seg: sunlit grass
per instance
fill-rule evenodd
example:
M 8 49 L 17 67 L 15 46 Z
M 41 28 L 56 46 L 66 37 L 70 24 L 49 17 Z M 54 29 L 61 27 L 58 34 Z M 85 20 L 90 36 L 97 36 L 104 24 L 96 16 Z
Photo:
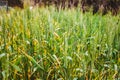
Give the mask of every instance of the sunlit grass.
M 29 7 L 23 10 L 19 10 L 13 9 L 7 13 L 3 12 L 5 13 L 0 15 L 0 71 L 1 71 L 0 75 L 0 79 L 7 80 L 11 79 L 16 80 L 20 79 L 30 80 L 28 79 L 34 80 L 32 79 L 53 80 L 89 80 L 93 79 L 98 80 L 107 79 L 111 80 L 116 79 L 120 79 L 120 53 L 120 23 L 118 20 L 120 15 L 116 16 L 107 15 L 103 16 L 97 14 L 93 15 L 90 13 L 83 14 L 79 9 L 71 9 L 61 10 L 59 11 L 52 7 L 46 8 L 37 8 L 37 7 L 29 11 Z

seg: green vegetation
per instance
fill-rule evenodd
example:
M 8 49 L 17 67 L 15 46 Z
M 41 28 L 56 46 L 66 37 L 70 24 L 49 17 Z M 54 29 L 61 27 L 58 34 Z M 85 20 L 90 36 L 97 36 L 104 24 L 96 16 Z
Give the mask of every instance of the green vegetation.
M 0 79 L 7 80 L 43 80 L 107 80 L 120 79 L 120 26 L 119 17 L 120 15 L 116 16 L 111 16 L 110 14 L 103 16 L 97 14 L 93 15 L 90 13 L 83 14 L 79 9 L 70 9 L 62 10 L 58 11 L 52 7 L 46 8 L 37 8 L 37 7 L 32 10 L 30 10 L 27 8 L 23 10 L 19 10 L 13 9 L 7 13 L 3 12 L 5 11 L 0 12 Z

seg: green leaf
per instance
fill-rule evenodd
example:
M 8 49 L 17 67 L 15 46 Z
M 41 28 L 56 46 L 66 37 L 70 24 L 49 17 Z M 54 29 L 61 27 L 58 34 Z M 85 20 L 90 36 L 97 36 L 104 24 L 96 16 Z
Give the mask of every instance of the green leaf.
M 5 56 L 5 53 L 1 53 L 3 54 L 0 54 L 0 59 Z
M 21 72 L 21 69 L 19 68 L 20 67 L 12 63 L 10 63 L 10 64 L 13 68 L 19 72 Z
M 27 58 L 32 62 L 37 65 L 37 68 L 38 66 L 41 70 L 45 71 L 44 70 L 37 62 L 34 58 L 29 55 L 25 53 L 24 53 Z

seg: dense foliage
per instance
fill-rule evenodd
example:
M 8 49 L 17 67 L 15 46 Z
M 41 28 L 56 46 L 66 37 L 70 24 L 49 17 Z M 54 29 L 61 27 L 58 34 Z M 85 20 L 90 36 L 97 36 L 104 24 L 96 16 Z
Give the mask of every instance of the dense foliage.
M 83 14 L 79 9 L 74 9 L 56 10 L 54 7 L 38 8 L 37 7 L 32 10 L 28 8 L 21 10 L 11 9 L 8 14 L 3 11 L 0 12 L 0 79 L 7 80 L 34 80 L 38 79 L 43 80 L 90 80 L 94 79 L 97 80 L 103 80 L 103 79 L 107 80 L 120 79 L 120 26 L 119 17 L 120 15 L 116 16 L 107 15 L 103 16 L 99 15 L 93 15 L 90 13 Z
M 32 1 L 35 6 L 37 4 L 42 5 L 40 4 L 49 5 L 54 5 L 58 8 L 60 8 L 60 7 L 64 9 L 65 8 L 78 7 L 78 5 L 80 9 L 81 8 L 83 12 L 85 12 L 89 10 L 89 12 L 91 8 L 93 12 L 93 14 L 94 14 L 98 12 L 102 13 L 104 15 L 108 13 L 108 12 L 112 12 L 113 15 L 117 15 L 119 13 L 120 9 L 119 10 L 120 6 L 120 0 L 31 0 L 31 3 Z
M 41 6 L 45 5 L 43 6 L 48 6 L 53 5 L 59 9 L 60 8 L 64 9 L 67 8 L 78 7 L 84 12 L 92 10 L 93 14 L 98 13 L 98 12 L 103 14 L 104 15 L 110 12 L 112 12 L 113 15 L 115 15 L 119 14 L 120 10 L 120 0 L 0 0 L 3 1 L 8 1 L 8 6 L 15 7 L 25 8 L 24 7 L 24 3 L 27 2 L 27 6 L 29 2 L 29 5 L 35 6 L 37 5 Z

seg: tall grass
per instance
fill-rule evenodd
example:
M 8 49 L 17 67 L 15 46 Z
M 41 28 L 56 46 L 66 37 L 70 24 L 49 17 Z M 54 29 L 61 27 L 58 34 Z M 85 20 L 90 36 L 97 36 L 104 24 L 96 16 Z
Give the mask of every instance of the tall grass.
M 93 79 L 98 80 L 107 79 L 111 80 L 116 79 L 120 79 L 120 27 L 120 23 L 118 20 L 120 15 L 116 16 L 107 15 L 103 16 L 97 14 L 93 15 L 90 13 L 83 14 L 79 9 L 71 9 L 61 10 L 59 11 L 52 7 L 46 8 L 37 8 L 37 7 L 32 10 L 29 10 L 29 8 L 27 8 L 23 10 L 18 10 L 14 9 L 5 14 L 5 12 L 0 15 L 0 79 L 7 80 L 22 80 L 20 79 L 27 80 L 39 80 L 37 79 L 44 80 L 91 80 Z

